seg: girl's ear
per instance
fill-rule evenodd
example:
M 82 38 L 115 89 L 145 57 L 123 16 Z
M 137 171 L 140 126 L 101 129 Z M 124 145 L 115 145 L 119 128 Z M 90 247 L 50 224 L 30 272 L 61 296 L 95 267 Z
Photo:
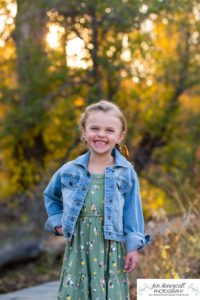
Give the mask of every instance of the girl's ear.
M 81 141 L 84 142 L 85 142 L 85 128 L 84 127 L 80 127 L 81 135 Z
M 126 132 L 124 131 L 125 132 L 121 132 L 120 137 L 119 135 L 118 142 L 119 144 L 122 143 L 123 139 L 124 140 Z
M 85 132 L 85 128 L 81 126 L 80 129 L 82 136 Z

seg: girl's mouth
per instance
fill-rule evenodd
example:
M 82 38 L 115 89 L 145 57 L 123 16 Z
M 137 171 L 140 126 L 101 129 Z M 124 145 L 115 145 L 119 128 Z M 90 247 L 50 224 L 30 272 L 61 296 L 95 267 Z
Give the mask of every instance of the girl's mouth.
M 97 145 L 106 145 L 107 143 L 107 142 L 99 140 L 97 140 L 93 142 Z

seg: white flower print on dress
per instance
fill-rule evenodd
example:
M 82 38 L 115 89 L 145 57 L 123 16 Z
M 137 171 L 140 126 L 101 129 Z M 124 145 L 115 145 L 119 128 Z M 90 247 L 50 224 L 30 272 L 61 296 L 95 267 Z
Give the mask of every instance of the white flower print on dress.
M 113 253 L 117 251 L 116 247 L 112 244 L 111 245 L 111 252 L 113 252 Z
M 68 275 L 66 279 L 66 285 L 69 286 L 73 286 L 74 283 L 72 279 L 71 275 Z

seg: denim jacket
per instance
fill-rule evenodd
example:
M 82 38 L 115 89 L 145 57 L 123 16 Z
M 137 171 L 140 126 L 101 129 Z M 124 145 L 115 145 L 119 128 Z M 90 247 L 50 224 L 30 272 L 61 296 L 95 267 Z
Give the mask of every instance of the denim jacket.
M 114 148 L 112 154 L 115 158 L 115 165 L 105 168 L 105 193 L 104 216 L 104 238 L 126 243 L 126 252 L 142 248 L 150 242 L 150 235 L 144 235 L 144 223 L 141 200 L 138 180 L 137 175 L 131 163 Z M 73 237 L 74 229 L 89 188 L 91 180 L 91 175 L 87 168 L 90 154 L 90 150 L 85 154 L 80 156 L 74 160 L 63 165 L 54 175 L 44 191 L 44 199 L 48 217 L 45 226 L 45 230 L 51 231 L 55 233 L 55 226 L 62 226 L 66 239 L 70 241 Z

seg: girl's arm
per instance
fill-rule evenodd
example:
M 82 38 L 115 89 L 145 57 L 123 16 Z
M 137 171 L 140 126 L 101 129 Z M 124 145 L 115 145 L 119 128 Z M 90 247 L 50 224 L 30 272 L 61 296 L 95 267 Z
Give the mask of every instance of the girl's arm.
M 132 169 L 132 176 L 131 189 L 128 194 L 128 195 L 125 196 L 124 213 L 124 228 L 126 247 L 126 251 L 128 252 L 137 250 L 143 248 L 146 244 L 150 243 L 150 236 L 148 235 L 144 235 L 144 222 L 142 206 L 140 193 L 140 189 L 137 175 L 134 169 Z
M 61 182 L 59 170 L 53 175 L 53 176 L 43 193 L 44 195 L 44 200 L 46 209 L 48 216 L 48 218 L 45 224 L 45 230 L 50 231 L 55 233 L 57 232 L 56 227 L 61 227 L 62 225 L 61 218 L 62 220 L 63 210 L 63 205 L 61 189 Z

